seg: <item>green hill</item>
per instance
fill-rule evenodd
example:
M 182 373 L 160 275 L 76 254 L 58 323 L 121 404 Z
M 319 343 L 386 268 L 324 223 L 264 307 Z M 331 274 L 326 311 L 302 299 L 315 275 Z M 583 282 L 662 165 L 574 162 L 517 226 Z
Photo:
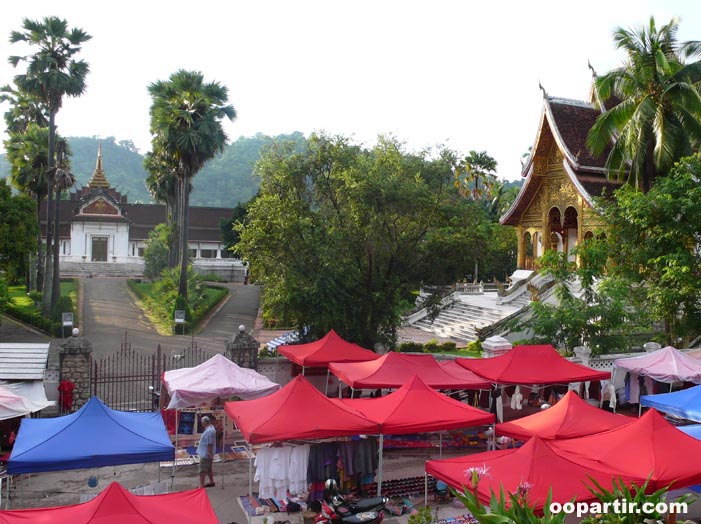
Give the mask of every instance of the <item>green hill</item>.
M 258 191 L 259 180 L 252 175 L 253 168 L 260 154 L 261 149 L 274 140 L 300 140 L 304 134 L 296 132 L 289 135 L 281 135 L 274 137 L 258 134 L 252 137 L 241 137 L 226 147 L 222 154 L 209 162 L 196 177 L 193 182 L 194 189 L 191 195 L 191 204 L 199 206 L 234 207 L 239 203 L 247 202 Z M 116 141 L 113 136 L 102 140 L 103 167 L 110 185 L 128 196 L 129 202 L 151 202 L 152 198 L 145 186 L 147 173 L 143 166 L 144 156 L 139 153 L 132 142 L 128 140 Z M 94 170 L 97 156 L 98 142 L 97 137 L 68 137 L 69 146 L 71 151 L 71 166 L 79 187 L 88 184 Z M 10 173 L 10 166 L 4 155 L 0 155 L 0 178 L 8 177 Z

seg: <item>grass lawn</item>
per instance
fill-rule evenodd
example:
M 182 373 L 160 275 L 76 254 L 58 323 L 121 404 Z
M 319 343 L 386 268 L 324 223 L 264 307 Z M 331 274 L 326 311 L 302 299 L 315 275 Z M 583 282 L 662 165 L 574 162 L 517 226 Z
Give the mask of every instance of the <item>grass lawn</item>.
M 24 285 L 20 285 L 18 286 L 9 286 L 8 289 L 11 301 L 14 306 L 23 311 L 28 313 L 40 311 L 28 295 Z M 78 287 L 77 280 L 73 279 L 61 281 L 60 286 L 61 296 L 69 296 L 73 303 L 75 309 L 77 309 L 78 299 Z

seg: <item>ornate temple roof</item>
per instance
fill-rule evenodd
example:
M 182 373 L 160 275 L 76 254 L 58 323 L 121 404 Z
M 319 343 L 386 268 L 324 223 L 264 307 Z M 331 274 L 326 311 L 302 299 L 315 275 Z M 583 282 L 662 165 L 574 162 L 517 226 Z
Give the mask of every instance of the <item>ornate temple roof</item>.
M 521 173 L 526 179 L 511 208 L 502 216 L 500 223 L 504 225 L 517 225 L 519 217 L 524 212 L 539 189 L 547 169 L 547 155 L 554 142 L 562 155 L 562 163 L 566 174 L 577 190 L 588 204 L 594 206 L 593 198 L 605 193 L 610 194 L 621 183 L 607 179 L 605 165 L 609 152 L 608 148 L 599 156 L 592 155 L 585 144 L 589 131 L 602 111 L 602 107 L 596 99 L 589 102 L 548 96 L 543 89 L 543 107 L 539 128 L 531 157 Z
M 98 154 L 96 162 L 96 166 L 93 174 L 91 179 L 88 184 L 88 187 L 93 188 L 109 188 L 110 185 L 104 173 L 102 162 L 102 158 L 101 141 L 98 145 Z

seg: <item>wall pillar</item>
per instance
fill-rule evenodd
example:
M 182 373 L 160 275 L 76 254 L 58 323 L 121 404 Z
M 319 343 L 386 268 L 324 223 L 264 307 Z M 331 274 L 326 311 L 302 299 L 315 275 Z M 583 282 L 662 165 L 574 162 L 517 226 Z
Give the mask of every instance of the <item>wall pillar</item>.
M 225 356 L 241 367 L 257 370 L 258 364 L 258 353 L 260 346 L 260 342 L 247 332 L 244 325 L 240 325 L 238 333 L 229 338 L 226 342 L 226 349 Z
M 73 330 L 73 336 L 69 337 L 61 346 L 59 352 L 59 381 L 67 380 L 74 384 L 72 410 L 76 410 L 83 406 L 91 396 L 91 371 L 93 344 L 88 339 L 78 336 L 79 332 L 77 328 Z

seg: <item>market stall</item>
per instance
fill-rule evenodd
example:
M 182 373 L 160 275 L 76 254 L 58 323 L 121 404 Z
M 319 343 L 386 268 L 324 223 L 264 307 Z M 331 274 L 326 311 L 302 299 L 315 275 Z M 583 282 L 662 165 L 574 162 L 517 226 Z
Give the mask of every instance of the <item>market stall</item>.
M 332 362 L 329 366 L 329 370 L 343 382 L 354 389 L 398 388 L 417 375 L 425 384 L 434 389 L 488 389 L 490 384 L 482 378 L 469 374 L 454 375 L 449 370 L 439 364 L 433 355 L 404 354 L 395 352 L 390 352 L 373 361 L 358 363 L 344 363 Z
M 496 434 L 520 440 L 527 440 L 534 435 L 547 440 L 575 438 L 607 431 L 633 422 L 635 418 L 614 414 L 593 406 L 581 398 L 575 393 L 570 391 L 553 406 L 543 411 L 509 422 L 496 424 Z
M 18 395 L 4 386 L 0 385 L 0 420 L 4 420 L 18 417 L 22 417 L 28 414 L 39 411 L 53 403 L 48 401 L 34 400 Z
M 109 486 L 92 500 L 81 504 L 44 508 L 0 511 L 0 524 L 60 523 L 83 524 L 97 523 L 104 524 L 171 524 L 175 522 L 182 524 L 216 524 L 220 521 L 215 514 L 205 490 L 199 489 L 160 495 L 138 496 L 131 493 L 116 482 L 112 482 Z
M 278 347 L 279 353 L 304 369 L 312 367 L 327 367 L 330 362 L 362 362 L 377 359 L 379 355 L 374 352 L 347 341 L 340 337 L 334 330 L 330 330 L 324 337 L 311 343 L 292 345 L 282 345 Z
M 653 395 L 642 395 L 640 398 L 640 405 L 646 407 L 651 407 L 657 410 L 679 418 L 701 422 L 701 385 L 678 391 Z
M 476 494 L 482 503 L 488 504 L 492 493 L 499 493 L 502 487 L 505 493 L 517 493 L 521 490 L 527 491 L 529 504 L 534 505 L 536 510 L 542 510 L 546 502 L 549 493 L 552 492 L 552 502 L 565 503 L 575 498 L 579 501 L 594 500 L 595 496 L 589 490 L 593 479 L 606 489 L 612 489 L 613 478 L 621 478 L 628 484 L 639 481 L 639 477 L 629 477 L 622 471 L 608 465 L 599 467 L 594 464 L 582 464 L 572 460 L 555 446 L 553 441 L 545 441 L 534 435 L 523 447 L 486 452 L 443 460 L 428 460 L 425 468 L 427 473 L 445 482 L 455 489 L 462 491 L 466 486 L 472 489 L 472 469 L 480 476 Z

